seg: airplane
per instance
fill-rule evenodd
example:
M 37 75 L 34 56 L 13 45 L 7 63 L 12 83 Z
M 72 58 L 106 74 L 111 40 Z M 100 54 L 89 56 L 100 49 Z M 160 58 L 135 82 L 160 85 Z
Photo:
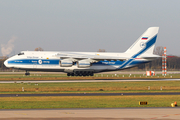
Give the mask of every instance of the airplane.
M 67 73 L 67 76 L 93 76 L 95 72 L 96 73 L 110 71 L 115 71 L 130 68 L 138 65 L 141 64 L 150 62 L 155 59 L 161 57 L 153 54 L 153 52 L 155 45 L 159 28 L 160 27 L 150 27 L 134 42 L 129 49 L 122 53 L 106 52 L 81 52 L 49 51 L 22 51 L 18 54 L 14 56 L 11 57 L 4 62 L 4 65 L 9 68 L 13 68 L 17 69 L 24 70 L 26 71 L 25 75 L 30 75 L 29 71 L 37 71 L 58 72 L 63 72 Z

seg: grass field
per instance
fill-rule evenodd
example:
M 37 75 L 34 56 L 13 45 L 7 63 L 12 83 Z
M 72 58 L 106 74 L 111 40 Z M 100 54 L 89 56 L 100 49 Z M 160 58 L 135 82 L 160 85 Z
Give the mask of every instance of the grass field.
M 19 80 L 67 80 L 72 79 L 70 80 L 83 79 L 133 79 L 153 79 L 163 78 L 165 76 L 158 75 L 151 77 L 147 77 L 144 75 L 136 74 L 132 75 L 126 74 L 125 75 L 119 74 L 115 75 L 111 74 L 96 74 L 92 77 L 68 77 L 64 74 L 35 74 L 31 76 L 25 76 L 21 74 L 13 75 L 0 75 L 0 80 L 14 80 L 14 83 L 6 84 L 0 84 L 0 94 L 10 94 L 33 93 L 33 94 L 40 93 L 85 93 L 83 92 L 92 93 L 97 93 L 101 92 L 106 93 L 114 93 L 119 92 L 123 93 L 134 92 L 138 93 L 139 92 L 180 92 L 180 81 L 152 81 L 130 82 L 101 82 L 77 83 L 37 83 L 39 84 L 31 83 L 24 83 L 25 81 L 21 83 L 16 82 Z M 180 103 L 180 95 L 156 95 L 154 96 L 79 96 L 45 97 L 0 97 L 0 109 L 21 109 L 44 108 L 108 108 L 129 107 L 170 107 L 171 102 L 177 101 L 177 103 Z M 168 75 L 165 78 L 180 78 L 180 75 L 176 74 Z M 148 101 L 148 105 L 139 106 L 139 101 Z M 24 91 L 21 91 L 23 87 Z
M 16 80 L 14 81 L 21 80 L 75 80 L 80 79 L 78 80 L 85 79 L 154 79 L 171 78 L 180 78 L 180 74 L 168 74 L 167 76 L 163 76 L 160 74 L 155 75 L 157 76 L 147 76 L 144 74 L 96 74 L 93 76 L 89 76 L 85 77 L 81 76 L 80 78 L 80 76 L 76 77 L 75 76 L 71 77 L 67 77 L 67 75 L 65 74 L 31 74 L 30 76 L 26 76 L 23 74 L 1 74 L 0 76 L 0 80 Z
M 82 83 L 57 83 L 37 83 L 39 84 L 31 83 L 14 83 L 4 84 L 0 84 L 0 93 L 66 93 L 71 92 L 71 93 L 90 92 L 109 92 L 113 93 L 118 92 L 180 92 L 180 81 L 143 81 L 139 82 L 100 82 L 94 83 L 96 82 Z M 24 91 L 22 91 L 22 87 L 23 87 Z
M 170 107 L 171 103 L 172 103 L 175 101 L 178 103 L 180 103 L 180 95 L 165 95 L 163 96 L 82 96 L 84 97 L 77 96 L 71 97 L 73 96 L 65 97 L 8 97 L 0 98 L 0 109 L 22 109 L 49 108 L 110 108 L 129 107 Z M 147 101 L 148 103 L 148 105 L 139 105 L 139 101 Z

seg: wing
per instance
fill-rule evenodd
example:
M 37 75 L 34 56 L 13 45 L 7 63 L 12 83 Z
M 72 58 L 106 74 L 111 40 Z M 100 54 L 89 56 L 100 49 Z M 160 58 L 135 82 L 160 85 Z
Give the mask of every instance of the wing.
M 59 59 L 72 59 L 73 61 L 77 61 L 87 59 L 91 60 L 92 64 L 94 62 L 96 62 L 104 60 L 111 61 L 111 60 L 118 61 L 116 60 L 123 61 L 127 59 L 128 59 L 130 58 L 120 57 L 110 56 L 106 56 L 100 55 L 95 53 L 94 55 L 83 54 L 79 53 L 68 53 L 70 52 L 66 53 L 65 52 L 61 53 L 57 53 L 52 56 L 59 57 L 61 58 Z

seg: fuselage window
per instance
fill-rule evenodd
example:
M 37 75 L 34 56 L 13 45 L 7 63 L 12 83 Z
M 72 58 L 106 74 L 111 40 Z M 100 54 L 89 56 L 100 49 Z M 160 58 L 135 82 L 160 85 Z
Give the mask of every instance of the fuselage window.
M 24 53 L 19 53 L 18 56 L 20 55 L 24 55 Z

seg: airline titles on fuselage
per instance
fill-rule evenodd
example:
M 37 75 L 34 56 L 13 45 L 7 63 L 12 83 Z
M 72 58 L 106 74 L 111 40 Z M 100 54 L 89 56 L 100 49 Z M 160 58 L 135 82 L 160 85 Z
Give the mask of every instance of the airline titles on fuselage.
M 27 56 L 27 58 L 32 58 L 30 59 L 34 58 L 38 59 L 40 57 L 34 56 Z

